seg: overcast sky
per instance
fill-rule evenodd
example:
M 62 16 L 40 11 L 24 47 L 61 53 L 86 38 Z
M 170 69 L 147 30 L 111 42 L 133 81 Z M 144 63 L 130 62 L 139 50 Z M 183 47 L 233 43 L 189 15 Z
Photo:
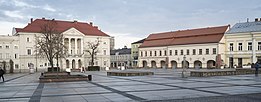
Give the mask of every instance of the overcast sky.
M 225 25 L 229 24 L 233 25 L 239 22 L 245 22 L 248 17 L 252 22 L 257 17 L 261 18 L 261 0 L 0 0 L 0 35 L 4 35 L 11 34 L 13 27 L 25 27 L 30 20 L 30 18 L 41 18 L 43 17 L 51 19 L 53 18 L 61 20 L 75 20 L 85 22 L 89 22 L 91 21 L 96 25 L 104 32 L 115 37 L 116 44 L 115 48 L 122 48 L 125 44 L 130 48 L 130 43 L 144 38 L 153 33 L 180 30 L 204 27 Z

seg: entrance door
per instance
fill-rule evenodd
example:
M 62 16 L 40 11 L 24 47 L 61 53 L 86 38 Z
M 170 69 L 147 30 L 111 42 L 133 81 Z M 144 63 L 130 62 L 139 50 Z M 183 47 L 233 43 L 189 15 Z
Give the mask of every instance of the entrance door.
M 229 68 L 233 68 L 233 57 L 230 57 L 229 60 Z
M 242 68 L 242 58 L 238 58 L 238 67 L 241 68 Z

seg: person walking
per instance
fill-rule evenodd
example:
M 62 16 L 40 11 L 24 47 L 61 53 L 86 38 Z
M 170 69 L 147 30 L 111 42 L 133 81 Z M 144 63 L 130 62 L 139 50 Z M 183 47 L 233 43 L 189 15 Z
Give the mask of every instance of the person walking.
M 256 62 L 255 65 L 255 75 L 258 76 L 258 70 L 260 66 L 258 62 Z
M 2 77 L 3 83 L 4 81 L 4 76 L 3 76 L 5 73 L 5 72 L 1 67 L 0 69 L 0 79 Z
M 86 68 L 82 67 L 82 73 L 85 73 L 85 69 Z

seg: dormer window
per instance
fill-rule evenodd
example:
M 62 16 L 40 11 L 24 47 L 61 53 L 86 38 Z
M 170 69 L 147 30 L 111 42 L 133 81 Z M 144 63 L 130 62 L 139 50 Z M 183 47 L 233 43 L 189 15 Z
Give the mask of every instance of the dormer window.
M 29 40 L 31 39 L 27 38 L 27 42 L 31 41 Z

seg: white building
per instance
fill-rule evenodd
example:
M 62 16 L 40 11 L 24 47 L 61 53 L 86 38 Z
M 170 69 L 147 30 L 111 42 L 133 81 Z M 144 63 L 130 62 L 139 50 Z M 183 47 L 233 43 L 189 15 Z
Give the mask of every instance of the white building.
M 225 47 L 226 55 L 226 63 L 231 67 L 235 67 L 235 66 L 239 68 L 246 67 L 250 67 L 252 63 L 256 63 L 256 61 L 261 61 L 261 19 L 257 19 L 253 22 L 236 23 L 225 35 L 226 43 L 226 49 Z
M 139 67 L 163 68 L 180 68 L 184 66 L 191 68 L 212 68 L 217 65 L 221 65 L 225 58 L 225 54 L 224 50 L 225 46 L 224 33 L 228 30 L 228 26 L 220 26 L 218 27 L 212 27 L 196 29 L 185 30 L 170 32 L 151 34 L 148 36 L 139 48 Z M 185 61 L 185 63 L 182 62 Z
M 32 18 L 29 24 L 23 28 L 13 28 L 13 36 L 1 36 L 0 39 L 1 39 L 0 43 L 2 47 L 1 51 L 0 56 L 0 60 L 8 60 L 10 59 L 14 60 L 15 66 L 15 70 L 23 71 L 27 71 L 30 66 L 35 68 L 42 69 L 46 69 L 50 65 L 45 58 L 39 58 L 35 56 L 35 36 L 40 34 L 42 25 L 49 21 L 57 23 L 57 31 L 64 35 L 64 43 L 68 49 L 68 56 L 64 59 L 58 62 L 60 66 L 63 70 L 66 68 L 79 68 L 86 67 L 90 65 L 90 55 L 84 51 L 88 50 L 87 46 L 87 42 L 94 42 L 98 38 L 102 41 L 98 48 L 99 51 L 97 55 L 97 58 L 94 63 L 95 65 L 103 67 L 108 67 L 110 64 L 110 36 L 99 30 L 97 26 L 93 26 L 92 22 L 89 24 L 84 22 L 70 21 L 50 20 L 43 18 L 39 19 L 33 20 Z M 1 58 L 2 53 L 2 59 Z
M 1 35 L 0 38 L 0 68 L 3 68 L 4 66 L 4 61 L 6 64 L 5 63 L 6 67 L 6 70 L 9 70 L 6 72 L 9 72 L 10 68 L 10 63 L 9 63 L 11 59 L 14 63 L 14 64 L 13 68 L 17 70 L 15 71 L 20 71 L 16 69 L 19 69 L 19 62 L 20 64 L 19 55 L 19 42 L 18 37 L 14 36 L 5 35 Z

